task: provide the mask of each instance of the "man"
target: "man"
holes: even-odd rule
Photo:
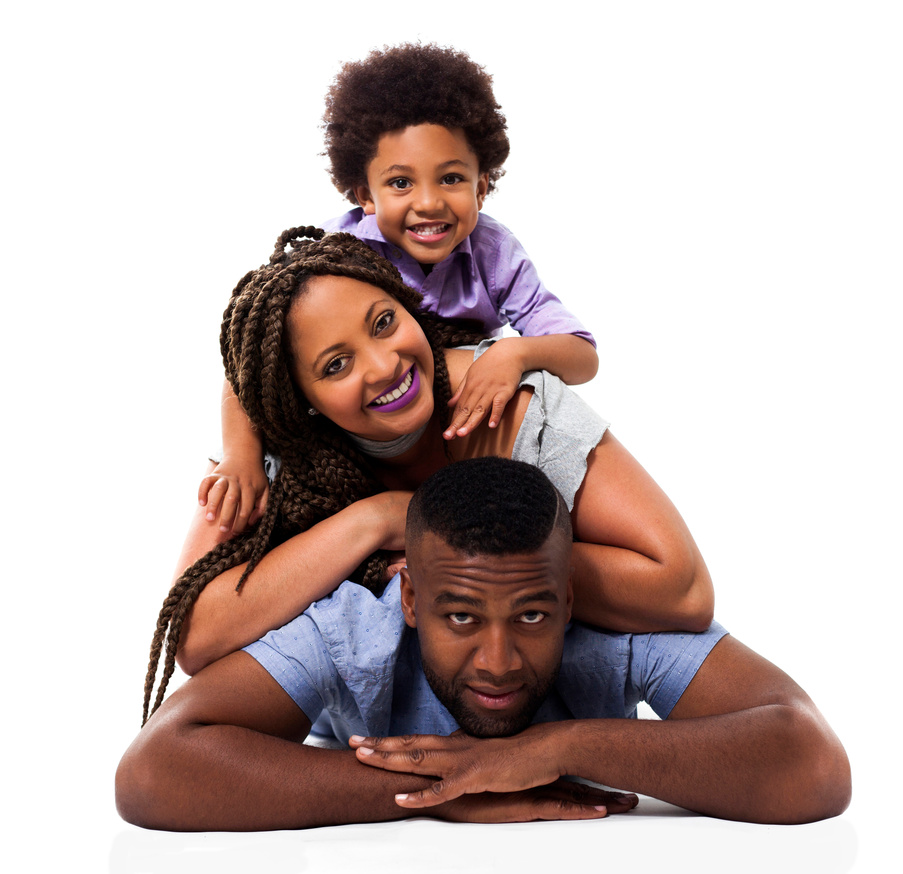
[[[427,813],[441,818],[472,821],[596,818],[632,809],[637,797],[562,779],[566,775],[640,792],[710,815],[759,822],[799,823],[837,815],[847,807],[850,793],[849,765],[842,746],[806,694],[787,676],[714,625],[704,634],[620,635],[569,623],[572,596],[569,581],[571,530],[567,509],[544,475],[527,464],[485,457],[444,467],[420,487],[409,505],[406,567],[380,599],[349,582],[285,627],[206,668],[179,689],[148,722],[124,756],[117,773],[117,804],[124,819],[146,827],[176,830],[267,830],[395,819]],[[353,749],[324,749],[300,743],[325,709],[336,735]],[[663,720],[630,720],[640,699],[646,699]]]

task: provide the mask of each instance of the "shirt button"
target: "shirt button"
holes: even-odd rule
[[[391,252],[393,258],[397,260],[397,259],[401,258],[402,254],[401,250],[397,248],[393,248]]]

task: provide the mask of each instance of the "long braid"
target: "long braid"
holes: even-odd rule
[[[398,300],[420,323],[433,351],[435,408],[443,431],[451,420],[447,402],[452,394],[443,348],[478,342],[484,335],[472,325],[456,326],[420,312],[422,295],[405,285],[395,267],[350,234],[326,234],[311,226],[290,229],[281,234],[268,264],[246,274],[232,293],[221,324],[220,345],[227,378],[255,428],[261,433],[266,451],[280,459],[281,466],[271,486],[264,515],[252,529],[219,545],[185,570],[173,586],[162,607],[152,641],[144,697],[143,723],[161,704],[172,673],[184,619],[207,584],[225,571],[247,562],[237,586],[238,592],[263,556],[275,546],[361,499],[384,490],[367,460],[326,416],[311,417],[305,412],[308,405],[291,378],[284,329],[289,308],[310,277],[320,275],[346,276],[382,288]],[[385,553],[375,553],[358,570],[363,584],[375,590],[380,586],[387,563]],[[164,669],[151,710],[150,703],[165,639]]]

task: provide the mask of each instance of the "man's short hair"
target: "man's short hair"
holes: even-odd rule
[[[420,542],[425,532],[433,532],[454,549],[468,555],[502,555],[535,552],[544,545],[555,528],[560,529],[568,540],[572,539],[570,515],[563,498],[544,473],[533,465],[500,457],[485,457],[457,462],[440,469],[417,489],[408,507],[406,538],[409,543]]]

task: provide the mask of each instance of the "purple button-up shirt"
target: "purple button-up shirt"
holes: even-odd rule
[[[396,266],[406,284],[424,294],[424,307],[444,317],[476,319],[491,333],[496,334],[506,323],[525,336],[542,336],[554,334],[575,334],[596,345],[592,336],[558,298],[546,289],[522,246],[507,228],[484,213],[480,213],[477,225],[473,232],[427,274],[412,256],[387,241],[378,228],[375,216],[367,215],[359,207],[323,224],[323,228],[330,232],[347,232],[356,236]]]

